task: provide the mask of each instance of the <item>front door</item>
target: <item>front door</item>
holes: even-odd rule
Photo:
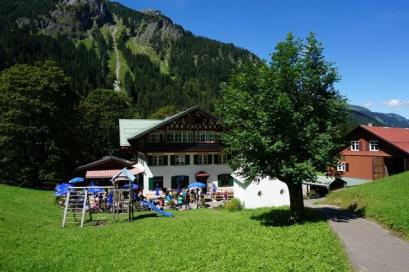
[[[372,162],[373,178],[374,179],[379,179],[385,177],[385,168],[384,159],[381,157],[375,157],[377,158],[373,158]]]

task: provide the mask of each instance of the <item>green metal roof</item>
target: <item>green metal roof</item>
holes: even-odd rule
[[[130,146],[130,145],[127,139],[131,138],[152,127],[153,127],[159,123],[160,123],[164,120],[142,119],[119,119],[119,126],[120,146]]]

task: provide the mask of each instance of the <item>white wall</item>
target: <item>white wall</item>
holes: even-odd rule
[[[149,183],[149,178],[155,176],[163,176],[163,185],[166,189],[171,187],[171,177],[181,175],[189,176],[189,183],[192,183],[196,181],[195,175],[200,171],[203,171],[210,175],[207,181],[209,187],[211,186],[211,182],[217,181],[217,176],[221,174],[231,174],[232,172],[231,168],[226,164],[197,165],[193,164],[193,156],[191,156],[190,161],[191,165],[181,166],[174,165],[162,166],[148,166],[146,162],[139,159],[136,165],[144,170],[144,193],[148,193]]]
[[[261,179],[258,181],[246,182],[245,179],[237,175],[233,174],[232,176],[235,178],[234,187],[234,197],[239,199],[242,203],[245,208],[277,207],[290,205],[288,188],[286,184],[282,182],[277,179],[272,179],[268,177]]]

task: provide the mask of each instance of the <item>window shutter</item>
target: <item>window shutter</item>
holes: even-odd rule
[[[196,153],[194,156],[194,164],[197,165],[198,163],[198,156]]]
[[[154,180],[152,176],[150,179],[149,177],[149,181],[148,188],[151,192],[152,191],[154,190]]]
[[[214,154],[214,164],[219,164],[219,155],[218,154]]]
[[[185,165],[190,165],[190,156],[191,155],[187,154],[185,156]]]
[[[345,172],[349,172],[349,163],[345,163]]]
[[[217,178],[218,176],[218,187],[223,187],[222,180],[222,175],[218,175]]]
[[[175,155],[170,155],[170,165],[175,165]]]
[[[208,154],[208,164],[212,164],[213,155],[212,154]]]
[[[168,165],[168,155],[163,155],[163,165],[166,166]]]
[[[152,164],[152,156],[148,156],[148,161],[147,159],[148,166],[151,166]]]

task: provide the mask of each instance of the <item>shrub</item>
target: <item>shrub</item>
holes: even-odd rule
[[[241,210],[242,208],[242,207],[241,203],[239,199],[234,198],[226,202],[223,206],[223,208],[227,209],[228,211],[232,211],[232,212]]]

